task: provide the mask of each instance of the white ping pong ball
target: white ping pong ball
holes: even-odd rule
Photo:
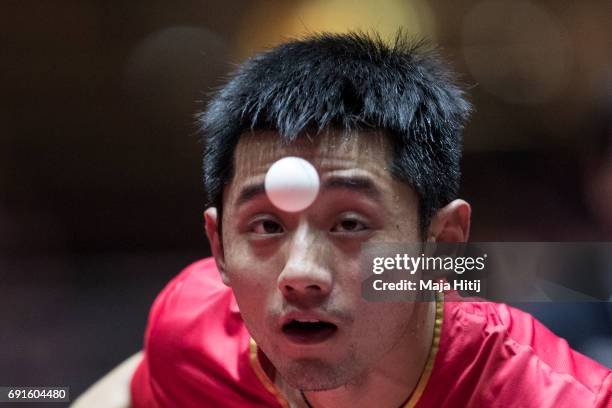
[[[281,210],[288,212],[298,212],[303,210],[310,206],[315,200],[318,194],[320,183],[318,173],[312,164],[302,158],[289,156],[281,159],[272,164],[266,174],[264,182],[265,190],[268,197],[272,204]]]

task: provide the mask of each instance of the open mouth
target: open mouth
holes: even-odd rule
[[[290,341],[301,344],[314,344],[322,342],[332,337],[336,332],[338,328],[336,325],[328,322],[316,320],[291,320],[291,321],[283,325],[282,328],[283,333],[288,337]]]

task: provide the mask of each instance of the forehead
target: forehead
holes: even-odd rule
[[[414,190],[404,183],[392,177],[389,167],[391,156],[391,144],[387,136],[382,132],[355,132],[349,133],[333,130],[329,130],[316,135],[302,135],[292,143],[284,143],[276,132],[261,132],[243,135],[236,148],[234,159],[234,175],[224,190],[223,197],[224,217],[229,217],[234,209],[238,210],[241,206],[263,191],[263,184],[266,173],[274,162],[286,156],[296,156],[304,158],[313,164],[319,174],[323,186],[337,186],[351,184],[353,192],[359,190],[366,195],[377,198],[377,205],[382,205],[379,210],[386,213],[407,212],[401,217],[412,220],[418,200]],[[335,194],[336,199],[347,192],[343,189],[344,193]],[[336,188],[328,191],[341,191]]]
[[[346,132],[330,130],[317,135],[302,135],[292,143],[283,143],[277,132],[261,132],[243,135],[239,141],[234,155],[234,174],[223,194],[224,219],[234,219],[234,211],[240,211],[241,206],[261,192],[266,173],[273,163],[286,156],[296,156],[304,158],[313,164],[317,170],[321,179],[322,187],[321,197],[340,200],[345,207],[349,201],[355,205],[357,197],[353,196],[346,201],[347,188],[355,194],[359,191],[360,199],[374,200],[380,214],[408,226],[416,225],[418,217],[417,211],[418,197],[413,189],[407,184],[391,176],[389,163],[392,157],[392,147],[388,137],[384,132]]]
[[[290,143],[283,142],[277,132],[270,131],[250,133],[242,136],[235,150],[234,163],[235,171],[234,180],[265,173],[272,163],[286,156],[298,156],[310,161],[320,172],[342,167],[367,170],[387,171],[390,154],[390,144],[383,132],[370,131],[366,132],[327,130],[316,135],[305,134]]]

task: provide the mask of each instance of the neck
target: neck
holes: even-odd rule
[[[435,302],[424,302],[417,305],[421,309],[419,316],[401,339],[376,365],[344,385],[334,389],[322,391],[308,391],[302,392],[284,383],[281,377],[277,375],[276,382],[278,387],[290,402],[291,407],[307,407],[322,408],[328,407],[341,408],[348,407],[355,408],[366,407],[397,408],[403,405],[409,398],[415,389],[427,362],[432,344],[436,313],[436,307]]]

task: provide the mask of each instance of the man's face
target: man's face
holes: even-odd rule
[[[388,169],[390,146],[385,136],[378,133],[354,133],[347,136],[340,132],[330,131],[322,135],[301,138],[289,145],[283,145],[275,132],[251,134],[242,137],[235,151],[235,175],[224,191],[223,228],[224,279],[232,288],[249,332],[284,379],[292,386],[307,390],[331,389],[359,379],[410,336],[415,309],[412,303],[366,302],[361,296],[360,252],[362,243],[371,242],[418,242],[418,197],[410,187],[392,178]],[[303,212],[288,213],[275,208],[267,198],[262,187],[266,172],[274,162],[285,156],[300,156],[314,165],[320,175],[321,189],[315,202]]]

